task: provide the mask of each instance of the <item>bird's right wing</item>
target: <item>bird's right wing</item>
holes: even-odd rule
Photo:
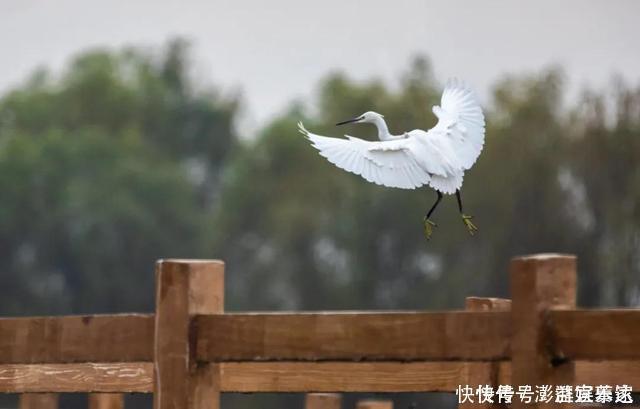
[[[408,146],[408,139],[388,141],[372,142],[353,137],[347,139],[322,136],[311,133],[299,122],[299,131],[309,139],[322,156],[338,167],[361,176],[368,181],[384,186],[408,189],[414,189],[428,183],[431,176],[419,166]]]

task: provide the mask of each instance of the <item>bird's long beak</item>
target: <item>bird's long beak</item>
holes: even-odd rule
[[[363,119],[362,117],[357,117],[348,120],[336,123],[336,126],[338,126],[351,123],[357,122]]]

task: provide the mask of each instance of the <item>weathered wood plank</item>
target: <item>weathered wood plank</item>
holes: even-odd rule
[[[575,385],[619,385],[626,384],[632,387],[634,391],[640,390],[640,361],[597,361],[593,362],[589,361],[575,361]],[[498,384],[509,385],[513,385],[511,374],[511,362],[499,362]]]
[[[220,364],[220,388],[222,392],[428,392],[454,392],[459,384],[466,385],[492,384],[496,374],[491,362],[448,362],[269,362],[241,363],[229,362]],[[99,364],[94,363],[78,364],[16,364],[0,365],[0,393],[51,392],[126,392],[149,393],[153,391],[153,364],[145,362],[135,363]],[[575,383],[591,385],[606,384],[628,384],[635,390],[640,390],[640,361],[605,361],[593,362],[577,361]],[[510,362],[499,362],[497,373],[497,384],[512,384]]]
[[[341,409],[341,395],[333,393],[310,393],[305,396],[305,409]]]
[[[55,392],[151,392],[152,386],[153,363],[95,363],[73,364],[10,364],[0,365],[0,393]]]
[[[188,272],[182,264],[161,261],[157,263],[156,274],[156,292],[154,382],[154,409],[188,409],[189,393],[188,379],[190,370],[189,347],[189,279]]]
[[[610,361],[592,362],[580,361],[576,362],[576,384],[597,385],[621,385],[626,384],[632,386],[634,391],[640,391],[640,360],[623,362],[621,361]]]
[[[458,385],[468,385],[474,388],[480,385],[490,385],[496,390],[499,384],[498,379],[500,375],[500,366],[501,362],[490,362],[487,366],[471,365],[467,367],[468,374],[467,379],[458,379]],[[465,307],[467,311],[511,311],[511,300],[499,298],[467,297],[465,300]],[[466,401],[458,404],[458,409],[486,409],[502,407],[502,405],[495,403],[479,403],[476,399],[474,402]],[[487,378],[487,382],[475,381],[479,377],[483,377]]]
[[[555,255],[538,255],[527,257],[519,257],[512,260],[510,267],[512,306],[511,370],[514,388],[520,385],[572,385],[574,381],[574,364],[570,362],[555,362],[548,349],[549,341],[545,318],[547,310],[553,306],[562,306],[568,308],[575,308],[576,298],[576,260],[575,256]],[[513,399],[513,409],[543,407],[541,403],[533,402],[528,404],[519,399]],[[565,407],[567,404],[557,404],[556,407]]]
[[[216,260],[202,262],[188,262],[189,286],[189,320],[196,314],[222,314],[224,310],[224,262]],[[198,327],[193,325],[190,337],[190,355],[189,359],[190,369],[190,376],[188,380],[190,389],[190,399],[189,404],[191,409],[219,409],[221,388],[220,369],[219,365],[214,363],[198,362],[195,358],[196,347],[198,340]]]
[[[233,363],[221,363],[221,389],[225,392],[422,392],[429,391],[453,392],[460,383],[476,384],[487,384],[490,380],[490,363],[472,362],[410,362],[406,363],[388,362],[279,362]]]
[[[219,409],[220,386],[219,367],[205,362],[196,363],[194,354],[195,348],[199,341],[197,335],[199,328],[192,325],[192,316],[196,313],[214,314],[222,312],[224,285],[224,263],[217,261],[187,260],[162,260],[157,264],[156,277],[155,355],[154,366],[154,409]]]
[[[388,400],[362,400],[357,402],[356,409],[393,409],[393,402]]]
[[[120,393],[93,393],[88,395],[88,409],[124,409],[124,395]]]
[[[199,334],[197,349],[197,359],[203,361],[304,360],[395,360],[408,361],[431,360],[495,360],[506,359],[509,354],[510,316],[508,312],[455,312],[353,313],[290,313],[276,314],[270,313],[228,314],[213,316],[197,316],[196,321]]]
[[[490,297],[465,297],[465,310],[470,311],[511,311],[511,300],[509,299]]]
[[[640,360],[640,309],[620,310],[554,310],[549,312],[549,329],[552,342],[552,352],[556,357],[580,360],[618,360],[631,359]]]
[[[57,363],[88,362],[122,362],[153,361],[153,335],[154,319],[152,315],[138,314],[123,314],[121,315],[101,315],[17,318],[0,318],[0,364],[17,363]]]
[[[58,409],[59,398],[58,394],[52,393],[29,393],[20,395],[19,402],[19,409]]]

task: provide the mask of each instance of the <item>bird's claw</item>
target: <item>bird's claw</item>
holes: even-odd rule
[[[468,215],[462,214],[462,219],[470,235],[473,236],[478,230],[478,229],[471,220],[474,217]]]
[[[433,232],[433,228],[437,227],[437,224],[429,219],[425,216],[423,220],[424,226],[424,233],[426,240],[430,240],[431,236]]]

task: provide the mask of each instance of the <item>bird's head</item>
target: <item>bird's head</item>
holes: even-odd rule
[[[352,123],[374,123],[380,119],[385,118],[380,114],[372,111],[368,111],[358,116],[348,120],[337,123],[336,125],[342,125]]]

